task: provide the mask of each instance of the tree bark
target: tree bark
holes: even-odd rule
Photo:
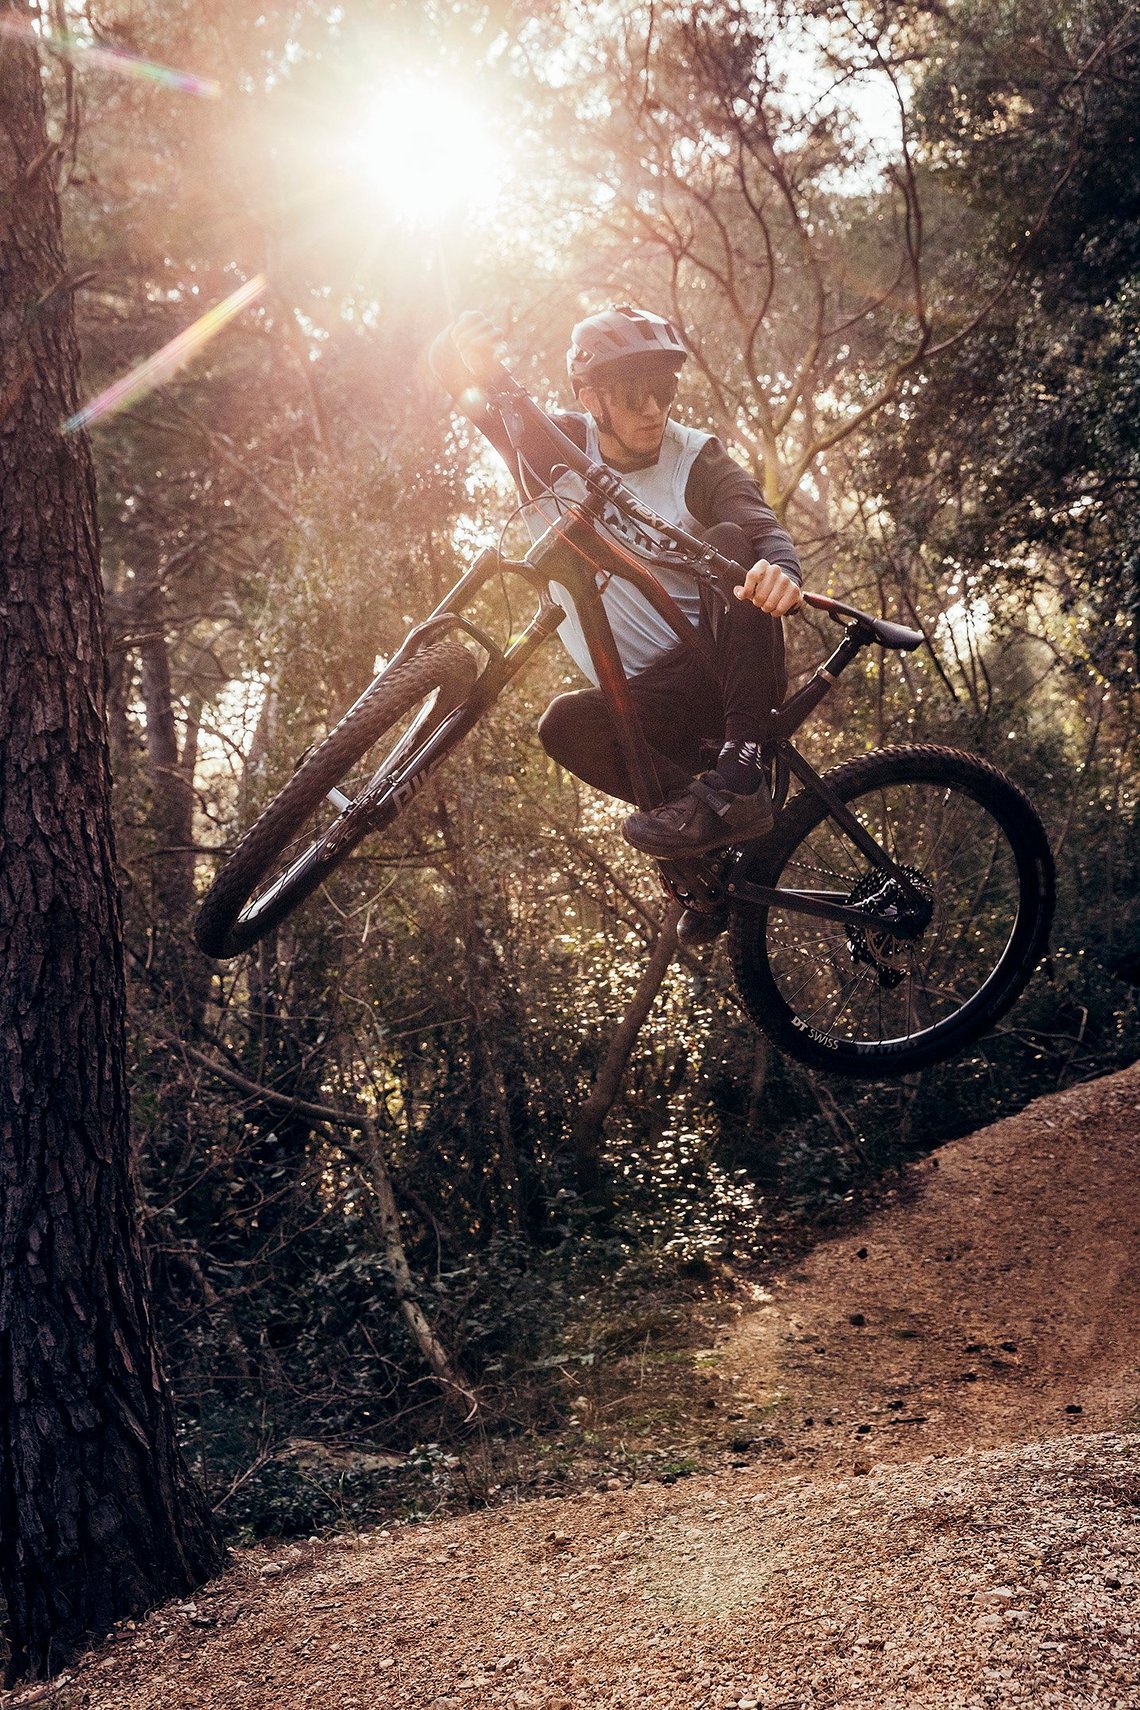
[[[590,1092],[580,1107],[572,1129],[572,1136],[577,1182],[583,1192],[594,1192],[601,1184],[601,1142],[604,1123],[617,1097],[625,1071],[639,1033],[648,1016],[677,948],[677,925],[681,911],[680,904],[670,903],[667,907],[656,941],[629,1006],[615,1030]]]
[[[130,1169],[121,924],[115,881],[105,700],[101,594],[92,466],[85,436],[60,433],[76,406],[78,355],[65,267],[38,62],[25,4],[0,0],[0,23],[19,25],[22,34],[0,33],[0,756],[0,1596],[6,1609],[9,1680],[56,1671],[93,1633],[201,1581],[220,1566],[221,1548],[180,1456],[148,1314]]]

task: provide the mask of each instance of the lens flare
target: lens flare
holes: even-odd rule
[[[64,433],[75,432],[134,403],[169,380],[175,373],[208,344],[221,328],[257,298],[268,282],[264,274],[258,274],[205,313],[132,371],[114,382],[63,423]]]
[[[123,49],[89,42],[68,34],[58,34],[46,31],[35,32],[28,21],[0,19],[0,35],[44,46],[72,60],[97,69],[111,71],[138,80],[152,82],[181,92],[212,99],[221,97],[221,85],[215,80],[148,61]]]
[[[496,202],[508,174],[509,160],[494,115],[477,105],[463,90],[426,77],[410,75],[394,78],[375,93],[340,148],[355,180],[366,183],[375,198],[408,226],[425,226],[465,212],[486,210]]]

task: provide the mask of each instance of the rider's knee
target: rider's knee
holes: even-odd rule
[[[573,770],[573,762],[582,747],[582,731],[586,709],[582,703],[590,696],[590,691],[579,691],[560,695],[549,705],[539,720],[537,734],[546,753],[560,765]]]
[[[745,570],[749,569],[755,561],[756,555],[748,536],[741,526],[732,522],[722,522],[714,525],[705,532],[705,539],[720,554],[733,560]]]

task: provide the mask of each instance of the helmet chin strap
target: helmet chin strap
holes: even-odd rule
[[[651,455],[647,455],[643,450],[628,445],[614,427],[610,413],[603,396],[598,395],[602,413],[590,412],[598,428],[616,441],[635,467],[648,467],[657,462],[661,447]]]

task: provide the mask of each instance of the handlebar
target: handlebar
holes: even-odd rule
[[[596,464],[557,426],[500,361],[491,358],[481,377],[482,388],[503,408],[516,411],[532,425],[545,433],[569,471],[578,474],[595,497],[610,502],[630,519],[664,537],[712,577],[727,576],[731,585],[742,566],[675,524],[668,523],[640,501],[621,481],[619,475],[606,465]],[[924,633],[874,616],[830,597],[803,591],[803,603],[826,614],[837,623],[850,622],[871,633],[880,644],[901,651],[912,651],[924,642]],[[504,409],[504,426],[511,429]]]

